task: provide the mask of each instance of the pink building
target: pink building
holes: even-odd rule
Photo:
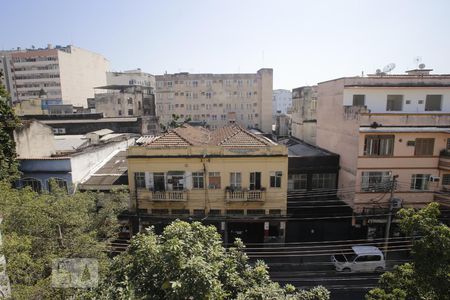
[[[398,174],[394,197],[398,199],[394,201],[394,207],[421,207],[432,201],[438,201],[445,205],[450,205],[450,194],[447,189],[450,185],[450,74],[442,75],[431,75],[429,70],[410,70],[404,75],[393,75],[379,74],[366,77],[346,77],[323,82],[318,84],[317,119],[317,145],[340,155],[339,194],[345,201],[351,205],[357,214],[372,214],[384,211],[389,208],[390,192],[393,176]]]

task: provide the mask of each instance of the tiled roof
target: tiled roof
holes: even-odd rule
[[[169,147],[182,147],[206,145],[217,146],[221,146],[229,148],[240,147],[263,147],[276,144],[265,138],[258,136],[248,131],[237,125],[230,125],[211,131],[202,127],[194,127],[186,124],[178,128],[171,130],[167,133],[146,143],[145,146],[154,148]]]

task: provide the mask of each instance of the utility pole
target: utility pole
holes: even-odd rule
[[[385,235],[384,252],[384,259],[387,260],[388,249],[390,232],[390,228],[392,220],[393,204],[394,194],[396,185],[396,181],[398,177],[398,175],[394,175],[392,179],[390,189],[389,208],[388,219],[387,219]]]

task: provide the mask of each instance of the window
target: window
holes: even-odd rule
[[[368,135],[365,137],[364,154],[366,156],[392,156],[394,147],[394,135]]]
[[[121,99],[117,99],[117,103],[120,104],[121,104]]]
[[[133,109],[128,109],[128,115],[133,115]]]
[[[365,95],[353,95],[353,106],[365,106]]]
[[[120,116],[122,115],[122,111],[120,109],[118,112],[119,117]]]
[[[289,174],[288,177],[288,190],[306,190],[307,188],[307,174]]]
[[[281,183],[282,173],[281,171],[277,171],[275,172],[271,172],[270,177],[270,187],[275,188],[279,188],[281,187]]]
[[[281,209],[270,209],[269,211],[269,215],[281,215]]]
[[[426,98],[425,107],[425,111],[441,111],[442,109],[442,95],[427,95]]]
[[[187,209],[172,209],[171,213],[174,215],[189,215],[190,213],[191,212]]]
[[[231,173],[230,174],[230,187],[233,188],[241,188],[241,173],[239,172],[233,172]]]
[[[411,190],[428,190],[428,184],[430,176],[430,174],[413,174],[411,178]]]
[[[250,175],[250,184],[249,189],[252,190],[260,190],[261,188],[261,172],[251,172]]]
[[[136,172],[135,175],[135,182],[136,188],[145,188],[145,173],[143,172]]]
[[[206,92],[205,95],[207,99],[211,99],[212,95],[212,93],[210,92]]]
[[[153,173],[153,179],[154,187],[154,191],[165,191],[165,178],[164,173]]]
[[[450,138],[447,139],[446,149],[449,150],[450,150]]]
[[[433,155],[434,145],[434,138],[416,138],[415,143],[415,154],[413,155],[420,156],[429,155]]]
[[[205,210],[203,209],[194,209],[193,211],[193,215],[196,216],[204,216],[205,214]]]
[[[242,215],[244,214],[244,210],[236,209],[228,209],[227,211],[226,209],[226,214],[229,215]]]
[[[386,110],[389,111],[400,111],[402,110],[403,100],[403,95],[387,95],[387,103]]]
[[[442,181],[442,185],[450,185],[450,174],[443,174]]]
[[[51,178],[47,181],[48,187],[50,192],[52,192],[52,186],[54,186],[67,192],[67,183],[64,179],[58,178]]]
[[[332,173],[323,173],[321,174],[313,174],[312,179],[312,189],[331,189],[335,188],[336,184],[336,174]]]
[[[133,104],[133,100],[130,96],[130,98],[128,98],[128,104]]]
[[[210,209],[209,211],[209,215],[221,215],[221,210],[219,209]]]
[[[361,189],[363,191],[370,192],[376,192],[385,191],[390,188],[391,176],[391,172],[387,171],[382,171],[384,172],[362,172],[362,176]]]
[[[209,189],[220,189],[221,187],[221,181],[220,172],[209,172],[208,184]]]
[[[184,172],[182,171],[169,171],[167,175],[167,181],[169,190],[176,191],[180,191],[184,190],[184,183],[185,181],[184,176]]]
[[[202,172],[194,172],[192,173],[193,183],[193,188],[196,189],[203,189],[204,187],[204,173]]]
[[[21,180],[21,182],[23,187],[31,187],[31,189],[35,192],[41,192],[42,190],[42,188],[41,181],[33,178],[25,178]]]

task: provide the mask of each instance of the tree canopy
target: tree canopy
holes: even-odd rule
[[[8,98],[9,96],[3,84],[3,75],[0,71],[0,180],[7,180],[11,181],[18,178],[18,164],[16,160],[16,152],[14,138],[14,130],[20,125],[20,121],[15,114],[13,109],[8,102]]]
[[[78,193],[71,195],[53,185],[52,193],[37,194],[29,188],[18,190],[11,188],[9,182],[0,182],[0,214],[2,218],[1,231],[3,239],[2,253],[6,258],[6,271],[11,283],[12,299],[62,299],[70,296],[83,295],[85,291],[79,290],[64,290],[52,287],[51,283],[52,261],[58,258],[93,258],[98,260],[100,275],[105,274],[109,267],[110,260],[107,255],[108,245],[111,239],[115,237],[119,226],[117,216],[127,205],[128,194],[116,193],[106,195],[97,193]]]
[[[261,260],[252,266],[243,250],[243,244],[238,240],[232,248],[226,250],[222,245],[221,238],[214,226],[205,226],[198,222],[191,223],[176,221],[165,228],[164,233],[158,237],[150,227],[146,233],[139,234],[132,239],[130,247],[126,252],[115,258],[109,276],[110,280],[101,290],[101,298],[108,299],[235,299],[243,300],[258,299],[297,299],[322,300],[329,299],[329,293],[324,287],[319,287],[306,291],[298,291],[292,286],[281,287],[270,280],[267,266]]]
[[[370,291],[366,298],[369,300],[386,300],[390,299],[394,300],[411,299],[435,299],[439,300],[450,299],[450,228],[439,221],[440,212],[438,203],[432,203],[418,212],[411,209],[402,209],[398,214],[400,221],[400,227],[403,233],[409,236],[418,236],[413,242],[412,254],[413,262],[394,267],[393,272],[387,272],[381,276],[379,283],[379,287]]]

